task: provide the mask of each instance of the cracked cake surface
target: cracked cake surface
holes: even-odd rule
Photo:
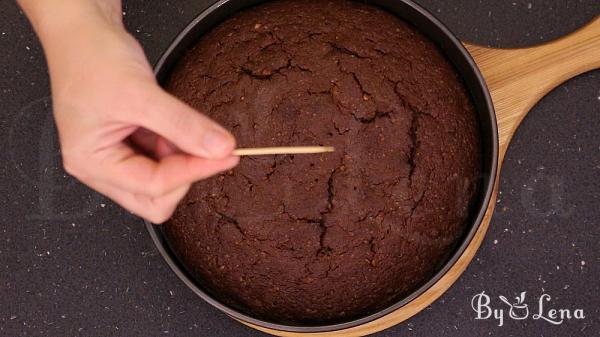
[[[234,134],[240,147],[307,145],[334,145],[335,153],[308,155],[285,155],[242,158],[239,166],[231,171],[195,184],[165,226],[167,239],[185,266],[220,300],[264,318],[288,322],[316,323],[341,321],[372,313],[415,290],[435,273],[464,232],[481,167],[478,123],[470,98],[456,72],[435,45],[413,27],[381,9],[358,2],[338,0],[326,1],[274,1],[243,11],[210,30],[180,61],[165,84],[167,90],[228,128]]]

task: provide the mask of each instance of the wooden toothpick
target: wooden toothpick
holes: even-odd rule
[[[334,152],[336,148],[329,146],[299,146],[297,147],[277,147],[255,148],[242,148],[234,150],[233,153],[234,156],[256,156],[269,155],[292,154],[313,154],[330,152]]]

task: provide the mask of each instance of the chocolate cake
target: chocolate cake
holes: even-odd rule
[[[481,168],[478,122],[470,98],[455,69],[431,41],[410,25],[382,9],[353,0],[274,1],[240,12],[208,32],[179,62],[165,86],[167,90],[231,130],[241,147],[304,145],[335,146],[335,153],[308,155],[285,155],[242,158],[239,166],[229,172],[195,184],[164,228],[171,247],[198,281],[223,302],[263,318],[285,322],[318,323],[343,321],[374,312],[400,299],[427,281],[439,268],[464,233]]]

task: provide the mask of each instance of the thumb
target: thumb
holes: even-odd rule
[[[209,159],[221,159],[229,156],[235,147],[235,139],[228,131],[211,119],[195,110],[176,98],[159,88],[154,88],[150,96],[152,100],[143,103],[149,107],[144,111],[142,120],[131,121],[162,136],[186,153]]]

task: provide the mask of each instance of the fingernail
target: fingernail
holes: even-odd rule
[[[217,129],[209,129],[205,134],[203,140],[203,148],[211,157],[220,158],[224,157],[230,154],[234,146],[233,142],[232,137],[225,132]]]

